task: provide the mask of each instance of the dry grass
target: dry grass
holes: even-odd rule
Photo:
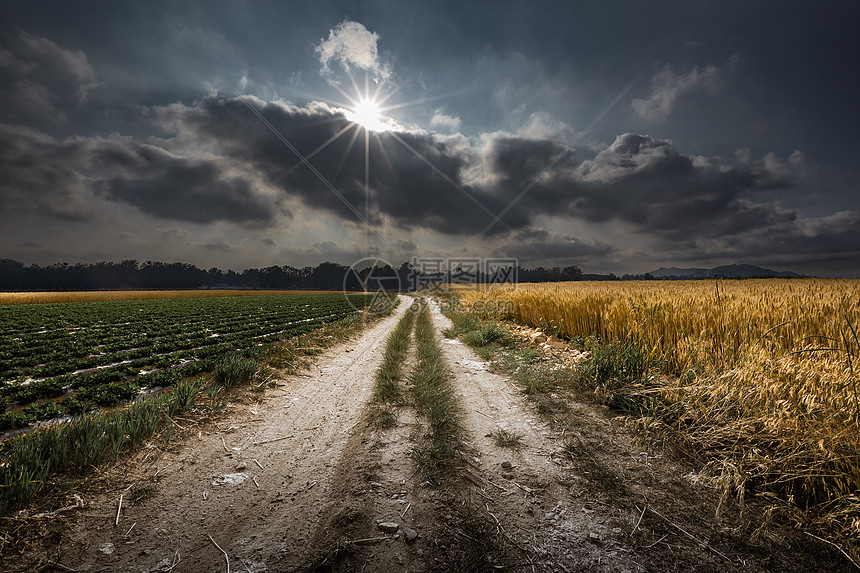
[[[307,290],[259,290],[202,289],[198,290],[136,290],[114,291],[79,291],[57,292],[0,292],[0,305],[77,302],[162,299],[189,298],[202,298],[236,296],[292,295],[307,294],[332,294],[333,291]]]
[[[430,309],[425,300],[420,298],[414,329],[414,337],[416,348],[415,363],[409,375],[413,403],[419,415],[429,426],[420,444],[412,450],[412,457],[430,484],[439,485],[457,475],[458,466],[463,451],[461,414],[458,400],[451,382],[451,373],[438,340]]]
[[[705,474],[741,503],[750,492],[766,496],[803,522],[852,546],[856,557],[860,535],[860,402],[858,398],[858,373],[853,363],[860,354],[854,328],[860,327],[860,280],[775,280],[525,284],[481,291],[460,290],[460,299],[465,308],[485,306],[508,309],[491,318],[514,320],[578,342],[593,336],[602,344],[618,341],[636,345],[645,356],[652,375],[644,381],[628,383],[617,389],[615,399],[640,416],[636,424],[665,437],[705,463]]]

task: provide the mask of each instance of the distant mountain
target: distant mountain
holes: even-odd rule
[[[735,264],[715,267],[710,269],[698,268],[680,268],[674,267],[668,268],[662,267],[649,273],[656,278],[682,278],[697,279],[720,278],[778,277],[785,278],[795,278],[801,276],[796,273],[788,271],[780,272],[751,265]]]

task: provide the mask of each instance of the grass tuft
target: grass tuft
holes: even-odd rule
[[[648,367],[648,360],[640,345],[631,340],[623,342],[611,342],[598,345],[593,348],[591,357],[585,364],[581,371],[583,377],[606,390],[610,390],[641,380],[647,371]]]
[[[171,401],[175,404],[177,411],[187,411],[192,407],[199,393],[203,386],[204,382],[202,378],[191,380],[186,380],[179,383],[174,386],[172,392],[173,400]]]
[[[208,407],[210,411],[215,412],[221,411],[224,407],[225,403],[222,397],[222,387],[215,382],[211,382],[205,386],[205,394],[208,401]]]
[[[494,441],[498,447],[507,448],[515,448],[520,446],[522,442],[523,434],[502,428],[498,428],[489,435]]]
[[[449,338],[456,338],[462,334],[476,330],[480,327],[480,322],[478,318],[472,314],[460,313],[450,314],[449,317],[454,325],[442,331],[443,335]]]
[[[508,345],[512,342],[510,333],[504,328],[494,322],[490,322],[474,330],[467,332],[463,335],[463,339],[467,344],[477,347],[483,347],[495,343],[504,346]]]

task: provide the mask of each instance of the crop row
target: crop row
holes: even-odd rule
[[[79,413],[97,406],[106,406],[138,395],[142,389],[168,386],[180,379],[210,370],[217,358],[231,351],[250,351],[283,338],[304,333],[353,313],[364,304],[366,296],[316,295],[257,296],[27,305],[0,308],[0,429],[20,427],[32,421]]]
[[[11,344],[0,359],[0,380],[38,378],[101,367],[122,361],[203,347],[251,337],[261,338],[276,334],[307,322],[316,321],[332,316],[339,317],[341,312],[326,308],[318,308],[306,314],[283,314],[279,316],[248,318],[223,322],[215,328],[204,327],[202,331],[196,330],[195,325],[184,325],[185,330],[177,330],[173,324],[169,330],[141,332],[124,336],[115,332],[99,332],[100,336],[89,336],[86,340],[74,339],[67,343],[63,340],[24,346],[20,342]]]

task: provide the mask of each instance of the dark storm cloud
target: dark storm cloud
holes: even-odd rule
[[[577,163],[562,161],[542,178],[520,202],[522,209],[534,214],[564,214],[586,221],[600,223],[617,220],[630,224],[637,231],[675,240],[690,236],[719,236],[735,234],[792,220],[795,214],[764,203],[752,201],[755,191],[790,187],[794,180],[786,163],[773,155],[743,164],[727,165],[718,159],[680,154],[670,141],[654,139],[646,135],[623,134],[592,159]],[[561,148],[547,143],[506,138],[495,142],[489,147],[488,156],[499,179],[496,184],[505,194],[516,192],[539,174],[541,169]]]
[[[246,224],[253,223],[269,224],[274,221],[279,211],[277,201],[256,190],[254,178],[246,174],[232,175],[213,160],[208,161],[174,156],[162,149],[145,145],[135,150],[135,156],[122,155],[129,149],[101,150],[102,159],[106,156],[125,167],[125,175],[98,182],[99,192],[109,198],[128,203],[157,218],[182,220],[200,223],[223,221]]]
[[[835,276],[857,276],[857,270],[860,266],[860,211],[843,211],[826,216],[806,219],[798,218],[747,233],[710,239],[693,238],[677,242],[665,242],[647,255],[655,264],[665,260],[702,264],[717,261],[744,260],[752,264],[779,266],[801,270],[807,273]]]
[[[95,215],[89,201],[90,193],[86,176],[74,166],[78,163],[79,145],[76,141],[66,146],[31,128],[0,124],[0,207],[3,211],[12,210],[34,211],[49,217],[66,220],[89,220]]]
[[[98,201],[130,205],[158,219],[208,223],[222,221],[246,225],[273,225],[289,214],[285,206],[296,199],[307,207],[332,213],[347,223],[359,224],[355,211],[364,212],[365,195],[364,135],[338,110],[320,102],[301,107],[284,102],[213,97],[193,103],[154,108],[150,117],[166,134],[146,145],[127,137],[55,139],[33,129],[0,125],[0,136],[6,143],[0,152],[0,201],[5,206],[30,209],[58,218],[84,219],[95,215]],[[534,228],[539,217],[568,217],[591,223],[621,222],[633,231],[665,241],[733,249],[732,245],[764,245],[770,236],[798,251],[819,246],[833,249],[855,238],[849,233],[828,234],[816,223],[801,219],[795,211],[755,197],[760,191],[786,189],[795,184],[795,172],[803,166],[803,155],[797,151],[786,160],[770,153],[759,159],[741,150],[731,164],[718,158],[682,154],[671,141],[625,133],[591,159],[580,160],[575,152],[566,152],[490,231],[504,248],[546,253],[546,257],[598,257],[610,254],[610,246],[564,235],[536,238],[522,234]],[[484,136],[480,146],[460,135],[445,136],[421,131],[401,130],[370,135],[370,223],[463,236],[478,234],[564,150],[559,142],[500,133]],[[302,164],[284,140],[307,157],[314,169]],[[322,179],[333,185],[343,200]]]
[[[370,176],[371,223],[386,221],[402,228],[421,227],[448,234],[470,235],[479,232],[524,189],[539,180],[491,230],[494,235],[530,227],[538,216],[568,216],[596,224],[621,220],[637,232],[672,241],[725,237],[789,226],[798,218],[796,212],[756,198],[756,192],[789,188],[795,184],[795,171],[802,166],[803,155],[796,151],[787,161],[771,153],[758,160],[743,150],[732,164],[718,158],[687,155],[679,152],[671,141],[625,133],[591,159],[578,160],[573,152],[566,152],[545,175],[538,177],[564,149],[557,141],[521,137],[502,133],[486,136],[484,147],[479,149],[464,137],[402,130],[371,135]],[[247,167],[269,186],[300,199],[306,205],[334,213],[348,222],[358,220],[346,202],[362,212],[365,199],[364,136],[336,109],[317,103],[303,107],[251,98],[211,98],[194,105],[176,104],[156,110],[157,122],[175,137],[165,141],[180,154],[212,153]],[[281,138],[308,157],[316,173],[303,164]],[[331,183],[345,200],[341,201],[319,176]]]
[[[306,205],[331,212],[348,221],[358,221],[353,208],[363,212],[365,196],[364,132],[357,133],[358,126],[351,127],[343,113],[324,104],[314,104],[301,108],[280,102],[267,102],[254,98],[213,99],[194,106],[178,104],[158,109],[158,119],[164,127],[176,133],[175,145],[190,149],[208,148],[231,159],[249,165],[272,186],[301,199]],[[369,183],[374,211],[368,219],[376,225],[384,218],[401,227],[419,226],[447,233],[471,233],[482,229],[503,206],[491,193],[464,182],[464,173],[476,158],[464,137],[445,137],[429,133],[400,131],[369,136],[371,146]],[[510,227],[522,227],[529,219],[513,212],[503,222]],[[305,166],[281,137],[309,159],[317,173]],[[344,198],[343,202],[326,184],[326,180]],[[340,136],[322,150],[317,150],[341,132]],[[248,106],[253,106],[259,117]]]
[[[523,235],[539,216],[568,216],[592,223],[622,221],[638,232],[675,242],[723,238],[770,231],[798,235],[797,214],[768,202],[755,202],[756,191],[786,188],[794,184],[793,166],[802,156],[797,153],[790,162],[771,154],[757,160],[742,152],[732,165],[715,158],[681,154],[670,141],[625,133],[591,159],[579,161],[573,153],[565,154],[518,203],[494,230],[507,249],[552,257],[600,257],[612,253],[609,245],[582,241],[570,235],[537,237]],[[283,102],[267,102],[254,98],[209,99],[195,105],[176,104],[157,110],[158,122],[174,136],[168,144],[178,153],[202,154],[202,150],[243,165],[263,179],[268,187],[276,188],[314,208],[332,212],[346,221],[356,222],[356,214],[330,190],[312,170],[302,164],[280,137],[309,157],[313,167],[356,209],[364,211],[364,139],[339,111],[321,103],[300,108]],[[373,224],[385,221],[402,228],[419,227],[447,234],[470,235],[480,231],[564,149],[557,142],[499,134],[486,137],[487,145],[481,150],[462,137],[403,130],[371,136],[370,188]],[[177,197],[177,201],[193,199],[193,194]],[[321,146],[342,132],[340,136],[320,151]],[[273,128],[264,124],[249,105]]]
[[[853,258],[856,263],[860,263],[860,212],[852,211],[841,211],[827,216],[803,219],[796,219],[780,225],[775,225],[755,233],[733,237],[727,237],[723,242],[728,248],[738,252],[747,251],[759,253],[766,253],[772,256],[785,255],[829,256],[835,258]]]
[[[465,173],[474,167],[477,157],[464,139],[456,137],[449,138],[423,133],[400,133],[397,140],[393,135],[381,134],[387,157],[394,169],[385,169],[386,162],[379,161],[379,177],[374,183],[380,187],[380,203],[385,206],[385,213],[403,228],[416,225],[448,234],[473,234],[484,228],[505,206],[493,191],[467,182]],[[529,225],[529,219],[523,212],[512,211],[492,230],[493,234]],[[434,166],[433,171],[428,167],[427,162]]]
[[[87,94],[96,84],[96,76],[84,53],[78,50],[64,49],[51,40],[21,31],[16,35],[0,34],[0,119],[18,122],[24,119],[37,123],[65,121],[69,111],[85,101]]]
[[[127,203],[157,218],[206,223],[221,221],[240,223],[270,224],[284,211],[278,198],[266,193],[251,174],[232,171],[224,162],[212,159],[178,157],[159,147],[137,143],[129,138],[75,138],[59,141],[33,129],[0,124],[0,207],[34,211],[53,218],[71,220],[89,220],[95,218],[104,205],[99,203],[99,198]]]

